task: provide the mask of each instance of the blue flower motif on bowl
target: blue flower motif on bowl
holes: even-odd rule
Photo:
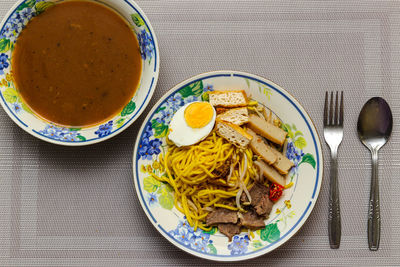
[[[142,29],[140,33],[137,34],[137,38],[138,38],[141,55],[144,60],[153,58],[154,52],[154,46],[153,41],[149,33],[144,29]]]
[[[42,130],[38,133],[54,140],[59,140],[68,142],[83,141],[86,139],[82,136],[81,136],[79,132],[72,129],[73,130],[63,127],[58,127],[54,125],[50,124],[49,124]]]
[[[160,115],[161,115],[160,120],[164,123],[168,125],[172,119],[173,116],[176,111],[171,107],[167,105],[165,108],[166,109],[161,110]]]
[[[207,92],[214,91],[213,85],[211,84],[207,84],[208,85],[205,85],[203,90],[205,91],[203,92]]]
[[[17,102],[16,102],[12,104],[12,109],[13,107],[14,112],[18,114],[21,110],[22,108],[21,104]]]
[[[210,234],[206,233],[198,228],[195,232],[194,228],[190,226],[188,222],[186,221],[186,217],[184,217],[184,221],[180,220],[176,228],[168,232],[169,235],[185,246],[193,249],[200,252],[212,254],[216,254],[216,250],[210,238]]]
[[[244,235],[246,236],[234,236],[232,243],[231,242],[228,246],[228,249],[231,251],[231,255],[237,255],[244,254],[247,252],[250,239],[249,239],[248,235]]]
[[[150,122],[148,122],[145,127],[144,133],[143,137],[145,138],[149,138],[153,135],[153,131],[152,126]]]
[[[167,99],[167,105],[169,106],[176,111],[177,110],[182,106],[183,106],[184,102],[181,94],[178,93],[172,96]]]
[[[151,160],[153,157],[153,155],[157,155],[161,152],[160,147],[162,144],[162,142],[157,138],[150,140],[146,137],[147,138],[142,138],[140,146],[139,153],[140,157],[143,159]]]
[[[160,147],[162,144],[161,140],[157,138],[154,139],[149,142],[149,150],[148,150],[151,155],[155,154],[157,155],[161,152]]]
[[[20,16],[24,24],[26,22],[24,21],[30,20],[34,15],[33,10],[30,8],[26,8],[24,9],[20,12]]]
[[[200,101],[200,98],[192,95],[193,96],[190,96],[184,99],[184,104],[186,104],[197,101]]]
[[[113,126],[113,121],[109,121],[108,123],[101,125],[99,127],[95,133],[96,134],[100,137],[103,137],[109,135],[111,133]]]
[[[287,146],[286,157],[294,163],[294,167],[291,169],[291,173],[296,173],[298,169],[300,163],[302,159],[305,154],[304,153],[301,149],[295,147],[294,143],[292,142],[288,142]]]
[[[0,74],[4,74],[4,71],[3,70],[9,67],[9,60],[8,55],[7,55],[3,53],[1,53],[0,56]]]
[[[152,154],[150,154],[148,150],[149,150],[149,142],[150,144],[149,138],[145,137],[141,140],[139,147],[138,154],[139,152],[139,157],[143,159],[150,160],[152,159]]]
[[[157,202],[157,195],[153,193],[150,193],[148,196],[148,201],[150,206],[152,206],[156,204]]]

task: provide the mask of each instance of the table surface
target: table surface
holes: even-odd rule
[[[0,266],[20,266],[24,265],[57,266],[209,266],[211,262],[191,256],[173,246],[156,231],[145,215],[137,198],[132,177],[132,152],[137,133],[144,116],[162,95],[175,84],[196,74],[214,70],[227,69],[249,72],[271,79],[293,94],[309,113],[322,137],[322,114],[325,90],[343,90],[345,97],[345,116],[344,139],[339,151],[339,174],[342,217],[342,240],[340,249],[334,250],[329,248],[327,233],[329,151],[322,139],[326,170],[319,198],[311,215],[300,231],[284,245],[269,254],[245,262],[225,264],[231,266],[290,265],[400,265],[400,195],[399,191],[400,141],[398,124],[400,113],[400,1],[324,1],[174,0],[137,0],[139,4],[150,20],[158,38],[160,53],[160,75],[155,93],[143,116],[124,132],[104,143],[83,147],[65,147],[53,145],[36,139],[23,131],[0,109]],[[371,168],[369,151],[357,140],[356,122],[363,103],[373,96],[382,96],[391,104],[395,123],[390,141],[380,152],[380,188],[382,220],[382,234],[379,252],[368,251],[366,228]],[[4,16],[15,2],[11,0],[0,0],[0,17]]]

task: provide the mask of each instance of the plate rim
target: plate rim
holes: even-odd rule
[[[131,126],[142,114],[150,102],[154,93],[159,77],[160,61],[158,41],[154,30],[149,19],[137,3],[133,0],[118,0],[126,3],[132,8],[141,16],[149,30],[149,32],[153,39],[155,55],[155,67],[152,76],[152,80],[150,86],[144,99],[136,113],[125,124],[106,136],[96,138],[82,142],[66,142],[49,138],[38,133],[34,129],[24,122],[13,113],[7,105],[3,96],[0,92],[0,103],[3,109],[10,119],[20,128],[30,135],[43,141],[53,144],[70,147],[73,146],[86,146],[102,142],[116,136]],[[10,17],[22,3],[27,0],[17,0],[7,12],[0,22],[0,31],[1,31]],[[94,2],[102,2],[105,0],[99,1],[94,0]],[[102,123],[103,125],[106,121]]]
[[[134,184],[138,198],[142,208],[149,220],[159,233],[172,244],[188,254],[204,259],[220,262],[230,262],[241,261],[255,258],[266,254],[276,249],[285,243],[300,230],[311,214],[318,199],[324,174],[324,163],[321,143],[321,139],[316,128],[315,124],[308,113],[296,98],[284,88],[271,80],[257,75],[241,71],[229,70],[220,70],[201,73],[184,80],[174,86],[162,95],[162,97],[157,101],[144,119],[136,137],[132,158],[132,168]],[[160,105],[170,96],[183,86],[198,80],[220,75],[223,74],[232,77],[248,77],[259,82],[265,83],[272,87],[284,97],[286,97],[300,112],[314,136],[316,152],[319,158],[319,169],[316,170],[317,178],[314,190],[311,198],[305,210],[297,221],[281,240],[261,249],[248,254],[235,256],[229,255],[218,255],[207,254],[191,250],[170,237],[162,226],[158,224],[151,213],[149,213],[148,208],[143,201],[143,197],[142,193],[139,189],[138,180],[138,168],[136,162],[138,161],[137,154],[141,135],[148,121]]]

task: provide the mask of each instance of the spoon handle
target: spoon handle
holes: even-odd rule
[[[371,149],[372,157],[372,175],[371,182],[370,197],[368,219],[368,239],[369,249],[372,251],[377,251],[379,247],[380,238],[381,222],[380,213],[379,192],[378,169],[378,149]]]
[[[333,149],[331,154],[330,177],[329,208],[328,221],[328,225],[329,241],[331,249],[335,249],[339,248],[341,239],[341,221],[340,212],[339,191],[337,175],[338,174],[337,155],[337,150]]]

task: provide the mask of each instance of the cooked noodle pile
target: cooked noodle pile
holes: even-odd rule
[[[175,192],[174,205],[180,212],[184,213],[190,225],[197,229],[198,227],[206,231],[211,230],[212,226],[207,227],[205,223],[206,216],[214,209],[218,207],[226,208],[232,210],[242,210],[240,198],[244,191],[251,203],[251,198],[248,190],[256,180],[260,178],[258,170],[253,164],[252,158],[253,154],[250,148],[243,150],[227,142],[227,141],[213,132],[204,140],[197,144],[186,147],[176,147],[173,143],[169,143],[168,150],[164,157],[161,161],[166,171],[166,176],[155,176],[156,179],[169,183],[173,188]]]

